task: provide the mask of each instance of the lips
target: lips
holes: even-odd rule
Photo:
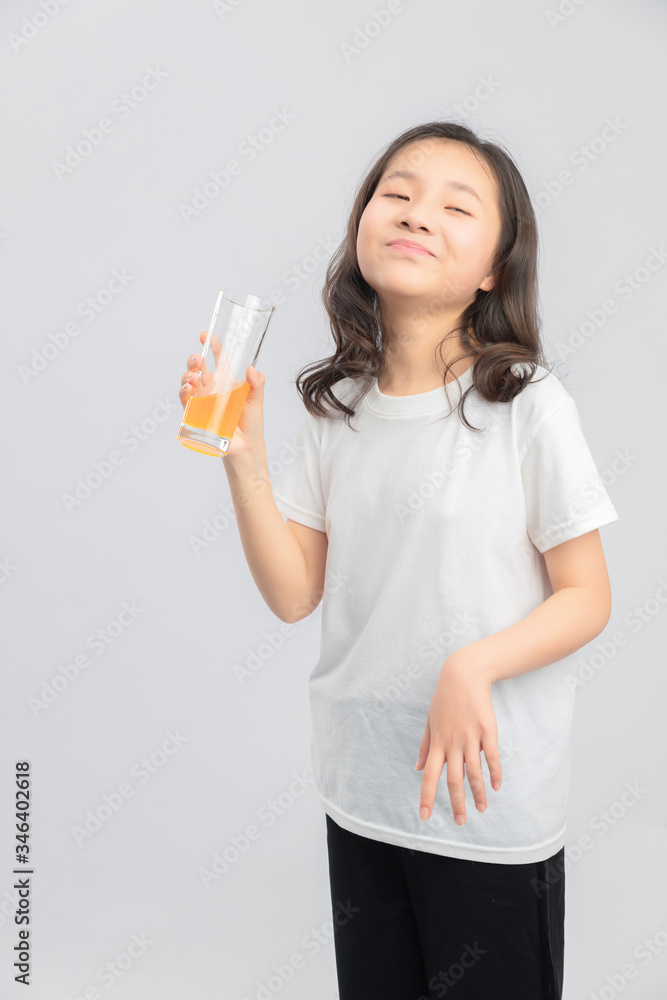
[[[416,242],[402,239],[398,239],[389,242],[387,245],[409,253],[414,253],[432,256],[436,256],[434,254],[421,244]]]

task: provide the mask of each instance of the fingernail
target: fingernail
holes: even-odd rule
[[[427,819],[429,814],[429,812],[428,807],[422,807],[420,811],[420,816],[422,820]]]
[[[486,808],[486,804],[484,803],[482,803],[477,806],[479,812],[483,812]]]
[[[418,759],[415,765],[414,771],[418,770],[419,764],[419,759]]]
[[[462,825],[464,823],[465,819],[463,815],[459,814],[455,815],[455,820],[458,825]]]

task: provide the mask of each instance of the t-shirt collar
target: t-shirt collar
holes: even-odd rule
[[[379,390],[377,377],[374,379],[364,398],[364,404],[373,413],[388,417],[418,416],[428,414],[452,412],[458,404],[460,397],[472,383],[472,365],[458,378],[447,383],[446,387],[443,385],[432,390],[417,394],[396,396],[386,395]]]

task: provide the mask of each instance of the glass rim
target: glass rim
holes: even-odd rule
[[[245,309],[262,312],[274,311],[276,307],[270,300],[255,295],[254,297],[259,299],[260,304],[258,306],[248,305],[243,301],[238,300],[242,300],[255,293],[248,292],[245,289],[233,288],[231,289],[219,289],[218,294],[228,301]]]

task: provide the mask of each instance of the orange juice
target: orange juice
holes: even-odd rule
[[[214,393],[191,397],[188,401],[184,412],[183,421],[189,428],[200,430],[210,435],[221,439],[220,449],[226,451],[237,427],[239,419],[250,389],[249,383],[244,380],[240,385],[229,391],[218,394]],[[220,457],[220,450],[198,441],[178,436],[184,446],[203,453]]]

